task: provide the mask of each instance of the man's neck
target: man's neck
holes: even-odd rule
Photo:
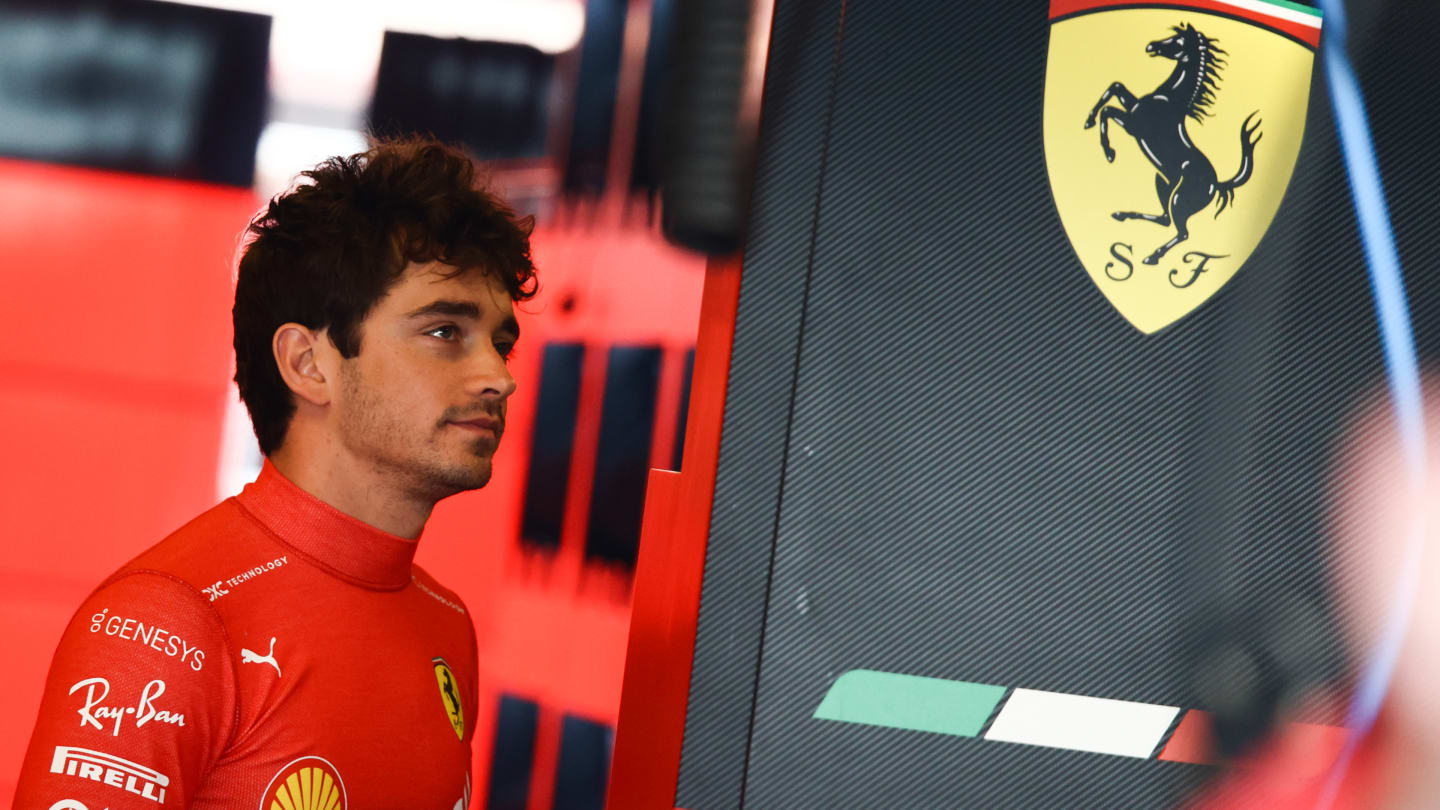
[[[341,512],[386,532],[408,539],[415,539],[419,537],[433,509],[433,502],[417,499],[396,487],[394,478],[352,459],[339,459],[310,455],[289,451],[289,447],[283,447],[270,456],[270,461],[279,472],[298,487]]]

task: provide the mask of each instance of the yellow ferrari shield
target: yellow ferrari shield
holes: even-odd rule
[[[465,724],[462,705],[460,697],[459,687],[452,671],[442,657],[434,657],[432,663],[446,716],[459,739],[463,740]]]
[[[1061,222],[1084,269],[1114,307],[1142,333],[1153,334],[1195,310],[1224,286],[1248,260],[1278,212],[1301,146],[1321,18],[1317,10],[1281,0],[1166,0],[1163,7],[1147,8],[1125,0],[1052,0],[1044,118],[1044,141],[1049,180]]]

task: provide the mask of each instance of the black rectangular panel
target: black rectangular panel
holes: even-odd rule
[[[538,705],[532,701],[508,695],[501,695],[495,730],[495,738],[490,770],[487,810],[526,810],[529,800],[529,792],[534,762],[534,751],[538,717]]]
[[[371,125],[379,134],[404,135],[423,132],[448,142],[463,142],[480,160],[538,157],[545,153],[547,112],[555,58],[527,45],[386,32],[371,110]]]
[[[262,15],[167,3],[111,0],[8,0],[0,5],[0,155],[243,186],[252,184],[256,147],[265,118],[270,17]]]
[[[672,457],[672,470],[678,471],[682,470],[683,457],[695,355],[695,350],[692,346],[686,354]]]
[[[579,399],[579,391],[585,351],[583,344],[549,344],[544,347],[522,518],[522,541],[552,551],[559,546],[571,465]]]
[[[654,426],[656,397],[662,351],[657,347],[632,347],[616,346],[610,351],[585,551],[587,558],[633,566],[638,543]]]
[[[569,191],[597,194],[604,190],[607,176],[611,133],[616,102],[628,5],[626,0],[589,0],[585,5],[585,26],[581,46],[580,73],[574,96],[575,103],[564,184]]]
[[[614,728],[571,715],[563,717],[561,742],[552,807],[556,810],[604,810],[608,771],[613,747]]]
[[[651,5],[650,30],[646,53],[630,185],[634,189],[642,189],[652,194],[658,191],[661,183],[660,161],[661,123],[663,119],[663,99],[669,75],[670,43],[673,36],[676,0],[653,0]]]

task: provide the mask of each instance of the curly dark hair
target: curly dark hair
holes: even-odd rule
[[[367,152],[329,159],[306,173],[299,186],[274,198],[250,223],[239,265],[233,314],[236,361],[235,382],[249,411],[261,451],[268,456],[281,446],[297,406],[272,353],[273,334],[283,323],[296,322],[316,330],[325,329],[344,358],[360,354],[364,318],[402,276],[408,264],[437,261],[456,268],[449,278],[477,269],[503,281],[513,301],[527,300],[536,293],[536,281],[529,243],[534,217],[518,217],[498,196],[482,187],[474,162],[460,150],[426,138],[379,140]]]

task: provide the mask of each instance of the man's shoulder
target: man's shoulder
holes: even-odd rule
[[[142,571],[186,583],[201,593],[213,583],[253,566],[260,557],[273,554],[274,543],[233,498],[229,498],[197,516],[120,567],[106,579],[107,583]]]

